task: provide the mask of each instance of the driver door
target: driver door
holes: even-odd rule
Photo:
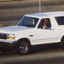
[[[45,18],[49,20],[50,24],[49,23],[50,27],[49,25],[50,28],[48,29],[44,29],[42,28],[43,24],[42,24],[44,19],[41,20],[37,29],[36,28],[35,38],[33,42],[33,44],[44,44],[49,43],[53,43],[54,41],[55,36],[53,35],[55,35],[55,31],[51,29],[51,23],[49,18]]]

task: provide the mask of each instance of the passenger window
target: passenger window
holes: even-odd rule
[[[55,18],[59,25],[64,25],[64,16],[59,16],[61,17],[55,17]]]
[[[47,19],[42,19],[38,27],[38,28],[45,29],[51,29],[51,26],[50,19],[46,18]]]

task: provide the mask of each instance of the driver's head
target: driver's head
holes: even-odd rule
[[[49,21],[46,19],[44,19],[44,23],[47,23]]]

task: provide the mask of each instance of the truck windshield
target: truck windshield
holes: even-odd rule
[[[35,27],[39,19],[37,18],[30,17],[24,16],[18,25],[19,26],[31,27]]]

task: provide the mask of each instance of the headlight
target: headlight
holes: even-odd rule
[[[7,37],[7,39],[15,39],[15,35],[13,34],[8,34]]]

